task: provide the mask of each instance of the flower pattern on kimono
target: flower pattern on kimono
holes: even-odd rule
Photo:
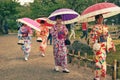
[[[42,38],[42,42],[38,43],[40,44],[39,50],[40,48],[40,51],[45,51],[45,50],[47,46],[47,39],[49,32],[48,28],[46,27],[48,26],[42,26],[41,28],[41,32],[37,31],[36,32],[36,36]]]
[[[18,39],[21,39],[24,40],[24,45],[22,45],[22,47],[21,47],[24,52],[24,53],[29,53],[31,51],[31,40],[32,38],[31,38],[31,35],[32,35],[32,29],[29,27],[28,26],[22,26],[22,27],[20,27],[20,29],[18,30]],[[23,36],[23,32],[25,34],[27,33],[27,35]],[[24,30],[24,31],[21,30]],[[24,31],[26,31],[24,32]],[[28,31],[28,32],[27,32]]]
[[[67,63],[67,50],[65,49],[67,49],[65,44],[65,40],[66,38],[62,36],[59,36],[58,38],[58,34],[56,25],[54,26],[53,26],[50,32],[52,34],[53,38],[53,49],[55,61],[55,65],[58,66],[60,66],[65,67]],[[67,28],[63,25],[61,27],[62,30],[68,32]]]
[[[107,40],[103,42],[99,42],[98,44],[100,44],[100,49],[95,51],[94,50],[95,56],[95,60],[96,70],[95,71],[96,79],[99,79],[100,75],[101,76],[105,77],[106,75],[106,51],[110,50],[109,49],[114,47],[114,45],[112,41],[112,39],[111,39]],[[93,43],[90,43],[94,45],[97,39],[98,41],[103,34],[104,38],[108,39],[108,37],[111,37],[109,36],[108,27],[105,25],[98,24],[94,26],[90,33],[90,42],[91,42]]]

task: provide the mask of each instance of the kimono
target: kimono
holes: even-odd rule
[[[47,26],[43,26],[42,28],[41,26],[41,32],[37,31],[36,34],[38,38],[39,36],[42,40],[43,41],[38,44],[40,44],[39,49],[40,51],[45,52],[45,50],[47,46],[47,38],[49,34],[49,28],[48,30]]]
[[[100,79],[100,76],[105,77],[106,75],[106,53],[110,51],[111,50],[115,50],[115,48],[114,43],[113,43],[109,33],[108,31],[108,27],[106,25],[100,24],[96,24],[98,25],[95,25],[92,29],[90,33],[90,40],[91,44],[90,42],[92,48],[93,48],[95,56],[94,59],[95,57],[94,61],[95,59],[95,67],[96,65],[95,74],[95,79],[98,80]]]
[[[18,39],[21,40],[21,38],[24,42],[24,45],[21,45],[21,48],[24,53],[25,57],[28,57],[29,55],[30,50],[31,52],[31,39],[32,29],[30,27],[26,26],[23,26],[19,28],[18,33]]]
[[[66,36],[64,32],[68,33],[68,31],[66,27],[66,26],[63,25],[59,28],[61,28],[61,31],[57,32],[59,31],[57,31],[58,27],[56,27],[56,24],[51,30],[50,32],[53,38],[53,53],[55,62],[55,66],[60,66],[64,68],[68,67],[67,66],[67,49],[65,43]]]

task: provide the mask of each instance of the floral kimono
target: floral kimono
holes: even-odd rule
[[[57,31],[58,27],[56,27],[56,25],[51,29],[50,33],[52,34],[53,40],[53,50],[55,62],[56,67],[57,66],[63,66],[61,67],[66,68],[67,62],[67,49],[65,43],[66,36],[65,35],[64,30],[67,34],[68,32],[68,31],[66,27],[66,26],[63,25],[59,28],[61,28],[61,31],[57,32],[59,31]]]
[[[18,31],[18,39],[21,40],[21,38],[24,42],[24,46],[23,44],[21,48],[23,50],[25,58],[28,58],[29,54],[29,53],[31,50],[31,39],[32,29],[30,27],[26,26],[24,26],[20,27],[20,29]]]
[[[108,32],[108,27],[106,25],[100,24],[98,24],[93,27],[91,32],[90,33],[90,41],[94,51],[95,57],[95,63],[96,67],[95,74],[95,79],[98,80],[100,79],[100,76],[105,77],[106,75],[106,52],[109,52],[111,50],[115,50],[115,47],[113,43],[109,33]]]
[[[42,40],[42,42],[40,42],[40,46],[39,47],[40,51],[44,52],[45,54],[45,50],[47,46],[47,38],[49,34],[49,28],[48,30],[47,26],[43,26],[42,28],[41,26],[41,32],[37,31],[36,34],[38,38],[39,36]]]

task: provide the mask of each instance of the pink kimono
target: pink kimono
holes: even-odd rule
[[[52,34],[53,40],[53,50],[55,62],[55,66],[63,66],[61,67],[66,68],[67,64],[67,49],[65,43],[66,36],[64,32],[68,33],[68,31],[66,27],[66,26],[63,25],[59,28],[61,28],[61,31],[58,32],[57,29],[58,31],[58,27],[56,27],[56,25],[51,29],[50,33]]]

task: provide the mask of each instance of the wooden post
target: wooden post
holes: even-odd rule
[[[67,50],[67,59],[68,63],[71,63],[71,58],[70,53],[68,47]]]
[[[87,60],[86,62],[87,58],[87,53],[84,53],[85,61],[84,65],[86,70],[87,67]]]
[[[119,61],[117,61],[117,79],[120,77],[118,76],[119,74]]]
[[[74,55],[74,50],[72,50],[72,54]]]
[[[80,51],[78,51],[78,68],[80,68]]]
[[[96,3],[98,3],[98,0],[95,0]]]
[[[94,72],[95,68],[95,62],[94,64],[95,59],[95,55],[94,54],[93,59],[92,66],[93,64],[92,68],[92,72]]]
[[[74,65],[75,60],[74,53],[76,51],[72,50],[72,56],[73,54],[72,63],[73,67]]]
[[[116,80],[117,78],[117,72],[116,74],[117,68],[117,60],[114,60],[114,64],[113,62],[114,66],[113,71],[113,80]]]

